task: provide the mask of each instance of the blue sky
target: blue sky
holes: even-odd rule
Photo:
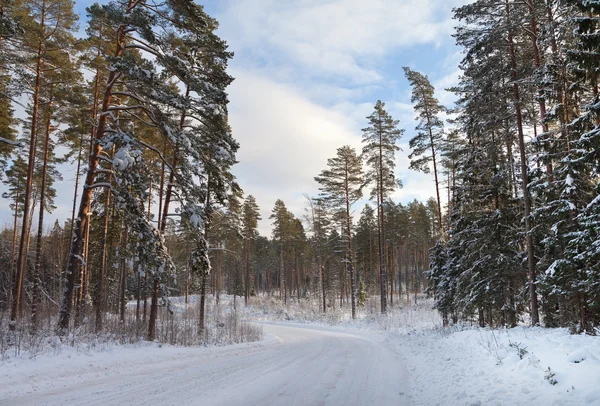
[[[265,235],[270,235],[269,215],[276,199],[281,198],[291,211],[301,218],[305,204],[303,194],[316,195],[318,186],[313,179],[326,165],[327,158],[334,156],[337,148],[346,144],[361,149],[361,131],[378,98],[386,103],[388,110],[406,132],[400,144],[404,151],[397,154],[397,175],[405,185],[393,196],[396,201],[424,200],[435,195],[432,176],[408,170],[408,140],[414,135],[415,117],[410,101],[410,89],[402,71],[404,65],[427,74],[438,91],[438,98],[450,108],[454,98],[442,89],[456,83],[459,73],[457,66],[461,56],[451,36],[453,31],[452,8],[468,2],[464,0],[209,0],[202,3],[208,13],[220,22],[219,34],[236,54],[230,65],[231,74],[236,78],[230,89],[230,119],[234,134],[241,146],[234,172],[246,194],[253,194],[257,199],[263,219],[258,230]],[[48,223],[70,216],[74,168],[64,168],[64,181],[57,183],[59,206]],[[10,215],[7,201],[0,203],[0,222],[8,224]],[[93,2],[77,1],[76,10],[82,15],[81,30],[85,28],[84,8]]]

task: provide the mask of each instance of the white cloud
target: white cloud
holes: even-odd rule
[[[429,43],[439,45],[441,39],[449,38],[454,23],[449,19],[452,6],[463,4],[465,0],[331,0],[327,1],[307,0],[229,0],[223,13],[218,17],[222,22],[222,31],[235,51],[248,52],[258,59],[288,59],[306,69],[313,70],[315,75],[332,75],[349,79],[356,83],[371,83],[379,81],[382,77],[376,66],[376,61],[395,49]]]
[[[353,119],[332,110],[316,105],[289,86],[277,83],[266,78],[249,72],[237,71],[232,74],[237,78],[230,90],[231,105],[230,120],[234,135],[241,145],[238,157],[239,163],[235,166],[234,171],[246,193],[255,195],[261,208],[262,217],[261,232],[268,235],[269,225],[268,216],[277,198],[282,199],[297,216],[301,215],[303,203],[302,192],[317,194],[317,185],[313,179],[326,165],[327,159],[335,155],[337,148],[347,144],[360,149],[360,128],[353,127]]]
[[[236,79],[230,90],[231,106],[230,119],[234,135],[241,145],[238,155],[239,164],[233,169],[246,194],[254,194],[261,209],[262,220],[259,226],[259,233],[270,236],[271,222],[268,218],[276,199],[282,199],[288,208],[298,217],[302,217],[306,202],[303,193],[315,196],[318,192],[318,186],[314,179],[325,166],[327,159],[335,155],[337,148],[347,144],[361,151],[361,128],[366,126],[366,116],[372,112],[374,106],[369,103],[347,103],[328,108],[315,104],[292,87],[248,71],[234,71]],[[394,194],[394,199],[405,202],[415,199],[424,200],[434,195],[433,176],[408,171],[408,135],[402,142],[404,151],[397,154],[397,174],[404,184],[404,188]],[[389,111],[395,118],[410,119],[410,123],[405,120],[401,125],[412,128],[412,117],[414,113],[411,105],[396,102],[389,104]]]
[[[405,186],[392,197],[398,201],[423,200],[435,195],[432,176],[408,170],[408,142],[416,124],[408,87],[401,70],[392,73],[383,65],[398,56],[398,51],[426,44],[448,44],[454,22],[450,18],[452,7],[464,4],[467,0],[213,0],[220,12],[215,16],[221,24],[219,35],[229,43],[236,55],[233,60],[231,73],[236,79],[230,89],[230,120],[236,139],[242,144],[234,171],[246,193],[256,196],[263,218],[258,229],[262,235],[270,235],[270,212],[277,198],[283,199],[290,210],[301,218],[305,204],[303,192],[316,195],[318,186],[313,179],[326,165],[326,160],[334,155],[337,148],[346,144],[361,150],[361,132],[376,100],[382,98],[388,110],[406,131],[397,160],[397,175]],[[439,49],[441,66],[438,71],[430,72],[444,105],[451,98],[441,90],[457,78],[457,54],[454,49]],[[56,215],[62,220],[70,217],[72,175],[67,181],[57,183],[59,209],[49,218],[48,225]],[[419,70],[434,70],[432,66],[405,61],[392,60],[400,66],[410,65]],[[0,201],[0,223],[10,221],[10,213],[5,202]],[[429,60],[437,56],[424,55]],[[357,205],[356,216],[361,211]]]

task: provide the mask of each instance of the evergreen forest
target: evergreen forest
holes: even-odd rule
[[[218,32],[218,22],[193,0],[114,0],[87,6],[85,18],[78,17],[73,0],[0,0],[0,177],[12,224],[0,230],[0,328],[17,341],[20,334],[51,333],[65,340],[82,331],[185,345],[210,342],[223,320],[212,303],[227,295],[247,304],[256,296],[287,303],[313,303],[322,314],[342,307],[358,318],[369,298],[376,298],[379,313],[430,296],[446,326],[469,322],[484,327],[514,327],[520,324],[547,327],[567,327],[574,333],[598,334],[600,323],[600,0],[477,0],[453,10],[454,39],[462,51],[459,82],[450,89],[457,103],[446,107],[426,74],[406,66],[396,76],[410,86],[414,121],[400,122],[383,100],[372,100],[371,112],[354,132],[361,137],[361,149],[342,144],[312,177],[320,192],[304,196],[304,210],[294,213],[281,198],[272,203],[268,219],[260,215],[261,196],[246,193],[233,171],[243,144],[230,123],[228,90],[234,79],[228,65],[235,56]],[[397,167],[400,139],[409,144],[409,170],[427,174],[434,194],[428,199],[399,202],[403,183]],[[58,200],[56,185],[65,167],[75,168],[68,218],[48,222]],[[197,309],[176,327],[171,298],[197,299]],[[259,221],[270,222],[271,235],[259,234]]]

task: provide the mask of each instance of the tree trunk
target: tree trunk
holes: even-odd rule
[[[513,91],[515,103],[516,114],[522,178],[522,189],[524,204],[524,211],[526,231],[527,258],[529,279],[529,287],[531,314],[531,321],[532,325],[539,325],[539,317],[538,302],[536,288],[536,274],[533,237],[531,232],[532,228],[531,213],[531,198],[528,187],[529,180],[523,129],[522,122],[522,115],[520,105],[519,87],[517,83],[517,64],[512,33],[509,29],[508,37],[508,41],[511,64],[511,78],[513,82]],[[507,18],[510,18],[510,5],[508,0],[506,0],[506,8]]]
[[[79,141],[78,162],[77,160],[76,174],[74,190],[72,210],[70,230],[69,235],[73,234],[75,216],[79,184],[79,179],[81,168],[81,158],[83,138],[84,136],[82,131]]]
[[[40,299],[40,295],[39,278],[41,262],[41,253],[45,206],[45,194],[50,140],[52,111],[53,103],[53,97],[51,96],[49,101],[47,118],[45,132],[44,153],[40,195],[40,203],[38,221],[38,229],[36,245],[36,254],[33,277],[33,293],[31,309],[32,314],[31,319],[32,325],[31,327],[34,334],[37,329],[38,321],[38,316],[37,312]]]
[[[428,131],[430,139],[430,143],[432,156],[434,176],[436,190],[436,194],[438,206],[437,211],[438,219],[440,230],[440,234],[442,241],[445,239],[444,227],[443,226],[441,210],[441,202],[439,188],[439,184],[437,166],[435,146],[434,142],[433,133],[431,127],[431,119],[429,111],[427,107],[425,107],[426,115],[427,117]],[[423,95],[423,100],[425,100],[425,95]]]
[[[139,263],[135,262],[137,263],[134,263],[134,271],[136,274],[137,281],[136,296],[136,318],[135,316],[136,323],[139,323],[140,317],[140,307],[141,285],[141,280],[139,272]]]
[[[321,282],[322,294],[322,311],[324,315],[326,312],[326,297],[325,276],[325,271],[324,267],[322,263],[322,258],[320,253],[319,252],[318,259],[318,264]]]
[[[280,257],[279,278],[280,297],[281,298],[279,299],[284,300],[284,291],[285,289],[283,277],[283,246],[281,242],[280,243]]]
[[[534,0],[530,0],[526,2],[530,15],[530,31],[532,43],[534,62],[536,69],[541,68],[541,61],[539,48],[537,44],[538,34],[536,17],[534,11]],[[537,98],[539,107],[540,121],[543,133],[548,134],[549,128],[547,122],[545,121],[546,115],[546,103],[542,89],[538,89],[538,96]],[[546,165],[546,172],[550,182],[552,182],[553,174],[553,166],[550,160]]]
[[[249,241],[247,237],[244,241],[244,260],[245,284],[244,289],[245,295],[244,299],[247,306],[250,293],[250,276],[249,253]]]
[[[162,215],[160,219],[159,232],[164,236],[165,231],[166,229],[168,213],[177,163],[177,151],[173,150],[173,159],[165,196]],[[153,341],[155,337],[156,319],[158,315],[158,310],[157,308],[158,304],[159,284],[158,275],[155,275],[153,282],[152,296],[150,318],[148,328],[148,337],[149,341]],[[179,129],[183,128],[185,122],[186,114],[185,110],[181,113]],[[189,86],[186,88],[185,99],[189,96],[190,91]],[[161,183],[161,189],[162,187],[162,181]]]
[[[93,187],[95,181],[99,158],[102,149],[99,143],[93,143],[92,153],[90,154],[87,174],[76,220],[75,221],[72,242],[66,272],[65,288],[59,315],[58,328],[59,335],[64,336],[67,332],[70,320],[75,282],[76,271],[81,263],[82,244],[83,231],[87,226]],[[115,81],[117,75],[117,71],[111,70],[108,75],[107,82],[104,92],[101,113],[108,113],[113,96],[112,91]],[[119,57],[122,53],[124,49],[126,34],[126,25],[120,25],[117,31],[116,47],[114,56]],[[100,113],[94,139],[99,139],[103,138],[107,122],[107,114],[101,114]],[[127,8],[127,14],[139,3],[134,3],[134,0],[129,0]]]
[[[159,285],[157,279],[155,279],[153,285],[153,289],[150,310],[149,322],[148,337],[148,341],[154,341],[156,332],[156,326],[158,307]]]
[[[147,320],[147,273],[145,273],[143,283],[143,316],[142,323],[145,324]]]
[[[393,294],[394,290],[395,274],[395,261],[394,248],[395,247],[391,246],[389,248],[390,252],[389,257],[390,255],[390,262],[389,266],[390,272],[390,307],[393,307]]]
[[[378,203],[379,225],[378,242],[379,240],[380,280],[381,310],[381,313],[387,313],[387,275],[385,267],[384,246],[385,242],[384,225],[384,209],[383,176],[383,136],[381,128],[379,131],[379,169],[378,192],[379,199]]]
[[[186,274],[185,295],[185,304],[187,305],[189,301],[189,292],[190,272],[190,254],[189,247],[186,247]]]
[[[417,302],[417,295],[419,286],[418,269],[418,259],[417,246],[415,242],[413,253],[414,257],[414,273],[413,277],[414,297],[414,303],[416,306]]]
[[[397,248],[398,252],[398,261],[397,259],[398,267],[398,283],[397,287],[398,291],[398,300],[399,304],[401,302],[402,290],[402,279],[401,281],[402,275],[402,262],[403,258],[402,253],[402,246],[399,245]]]
[[[295,266],[296,278],[297,292],[297,296],[298,304],[300,301],[300,271],[298,265],[298,256],[297,249],[295,246],[294,251]]]
[[[27,176],[24,201],[22,225],[19,248],[17,256],[16,271],[13,293],[13,299],[9,327],[10,331],[15,329],[17,320],[20,316],[23,284],[24,275],[27,262],[28,248],[31,199],[35,162],[35,158],[37,142],[37,133],[40,93],[41,87],[43,44],[40,40],[38,47],[36,66],[36,73],[34,85],[32,114],[31,117],[31,132],[29,150]],[[42,0],[42,5],[40,27],[43,33],[45,31],[46,1]]]
[[[106,197],[104,206],[104,220],[100,253],[101,251],[101,257],[100,268],[98,272],[97,279],[96,304],[96,310],[95,312],[96,316],[95,329],[96,333],[102,332],[103,326],[104,292],[104,283],[106,270],[107,256],[107,242],[110,217],[109,211],[111,199],[111,190],[109,187],[106,191]],[[109,184],[112,180],[112,175],[109,175]],[[114,155],[114,147],[113,152],[110,156]]]
[[[346,221],[347,247],[347,261],[350,277],[351,303],[351,309],[352,319],[356,319],[356,289],[354,273],[353,258],[352,236],[351,231],[350,201],[348,179],[349,181],[349,172],[348,163],[346,160],[345,167],[345,174],[344,185],[345,191]]]
[[[124,242],[122,246],[120,247],[124,253],[122,253],[121,264],[121,271],[120,302],[120,322],[124,323],[125,319],[126,297],[126,289],[127,267],[127,259],[125,255],[127,248],[128,243],[129,231],[127,226],[125,223],[125,233]]]
[[[200,287],[200,310],[199,329],[200,333],[204,333],[205,323],[205,314],[206,286],[207,276],[208,269],[202,269]],[[211,192],[210,187],[210,174],[207,179],[207,187],[205,209],[204,233],[204,237],[206,241],[206,246],[208,250],[209,233],[211,223],[212,211],[210,195]],[[188,90],[185,95],[189,94],[189,88]],[[183,119],[182,121],[182,127],[183,125]]]
[[[17,223],[19,206],[20,188],[20,179],[18,176],[17,181],[17,188],[15,200],[15,205],[14,218],[13,231],[11,251],[11,260],[9,272],[8,298],[7,305],[8,307],[12,302],[12,297],[13,275],[15,272],[15,254],[17,242]]]

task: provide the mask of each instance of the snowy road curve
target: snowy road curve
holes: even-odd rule
[[[380,342],[363,337],[302,327],[265,324],[264,330],[268,338],[262,345],[223,348],[210,352],[190,349],[158,359],[149,357],[150,365],[131,357],[131,363],[114,356],[114,365],[102,358],[102,373],[98,373],[98,368],[91,368],[91,373],[81,372],[74,374],[56,369],[56,376],[43,376],[43,370],[33,377],[33,383],[14,377],[14,384],[9,388],[0,389],[0,405],[132,405],[136,404],[215,405],[404,405],[409,404],[407,373],[397,354]],[[68,368],[68,361],[62,368]]]

